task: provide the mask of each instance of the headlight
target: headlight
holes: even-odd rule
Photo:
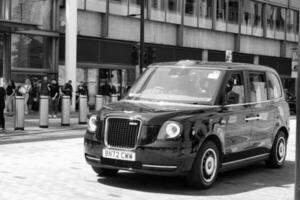
[[[158,135],[158,139],[172,139],[177,137],[180,136],[180,135],[182,131],[182,126],[179,122],[171,121],[167,121],[162,127]]]
[[[87,128],[89,132],[96,132],[97,126],[97,116],[95,115],[91,115],[88,121],[88,124]]]

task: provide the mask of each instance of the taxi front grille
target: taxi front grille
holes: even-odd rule
[[[125,118],[108,118],[106,121],[105,135],[106,137],[106,144],[111,147],[123,148],[127,149],[131,149],[135,147],[137,143],[138,137],[140,130],[141,125],[141,121],[135,119],[133,120]]]

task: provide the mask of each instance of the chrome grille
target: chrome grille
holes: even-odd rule
[[[106,122],[105,133],[105,138],[107,146],[121,148],[131,149],[135,147],[137,142],[138,137],[140,130],[141,125],[141,121],[136,119],[132,120],[127,118],[107,118]]]

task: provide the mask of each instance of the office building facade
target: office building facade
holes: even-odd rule
[[[156,62],[171,61],[183,59],[193,59],[209,61],[225,61],[226,50],[231,50],[233,62],[255,63],[270,66],[278,71],[283,81],[285,87],[294,92],[295,80],[291,76],[292,55],[296,48],[299,38],[299,16],[300,2],[296,0],[145,0],[145,52],[145,64]],[[140,28],[140,0],[78,0],[77,80],[88,82],[91,96],[97,94],[99,86],[107,81],[112,83],[117,89],[118,93],[122,95],[126,87],[131,85],[136,76],[137,57],[136,52],[138,48]],[[60,10],[61,30],[59,63],[60,61],[59,71],[60,77],[64,77],[64,37],[63,30],[65,5],[63,3]]]
[[[0,0],[0,77],[4,77],[7,79],[11,79],[18,83],[23,83],[26,78],[40,78],[45,75],[52,76],[57,76],[58,56],[59,32],[59,17],[58,19],[59,4],[59,0]]]

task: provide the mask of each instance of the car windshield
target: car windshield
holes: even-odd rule
[[[129,91],[124,99],[131,100],[161,101],[174,102],[188,103],[197,104],[210,104],[216,92],[217,88],[220,84],[223,71],[214,69],[190,67],[150,67],[143,74],[139,79],[133,86]]]

